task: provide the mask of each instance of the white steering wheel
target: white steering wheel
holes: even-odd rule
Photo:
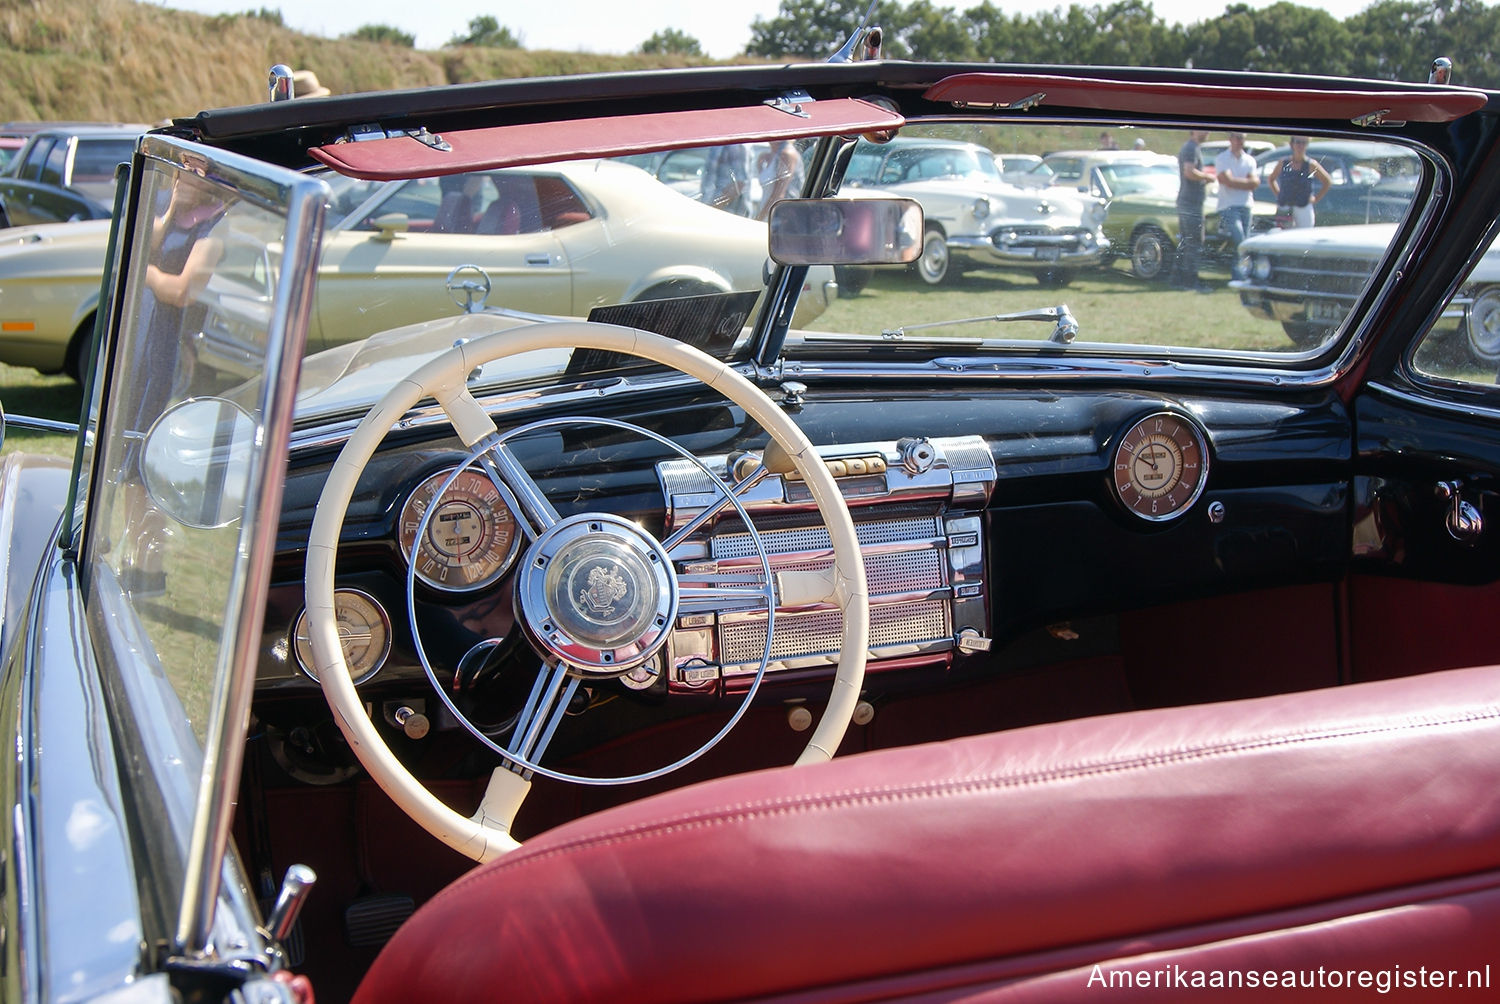
[[[851,515],[830,472],[795,423],[754,385],[724,364],[681,342],[645,331],[587,322],[557,322],[493,331],[453,347],[393,387],[368,413],[351,436],[328,474],[310,532],[305,572],[306,609],[316,673],[339,726],[362,765],[403,811],[440,841],[481,862],[520,846],[509,830],[531,782],[521,771],[557,775],[502,749],[510,765],[496,767],[477,812],[467,817],[448,807],[415,778],[393,754],[368,716],[352,681],[340,643],[334,610],[335,564],[343,522],[358,479],[389,430],[423,398],[433,397],[448,415],[457,434],[506,496],[530,539],[515,568],[517,617],[533,627],[525,633],[545,663],[532,696],[514,728],[515,736],[549,731],[579,679],[615,676],[655,657],[665,644],[681,598],[691,595],[699,610],[716,594],[680,585],[666,546],[636,525],[604,512],[560,517],[512,453],[490,417],[466,388],[466,380],[475,368],[504,357],[537,350],[575,348],[619,352],[666,365],[698,379],[744,409],[772,437],[761,469],[723,492],[712,512],[741,505],[735,495],[765,474],[795,467],[809,488],[830,536],[834,560],[830,571],[777,573],[774,592],[764,589],[766,604],[833,603],[842,613],[841,647],[829,702],[797,764],[828,760],[839,746],[860,696],[868,647],[869,613],[862,557]],[[602,563],[610,589],[630,598],[619,616],[603,620],[574,599],[578,585]],[[718,595],[743,599],[746,590],[727,589]],[[737,717],[698,752],[706,750],[732,726]]]

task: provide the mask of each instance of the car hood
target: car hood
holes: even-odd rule
[[[1396,224],[1359,224],[1355,225],[1284,229],[1253,237],[1240,244],[1244,253],[1305,253],[1326,254],[1332,251],[1345,256],[1354,255],[1376,258],[1384,257],[1390,245]]]
[[[389,389],[429,359],[452,347],[458,340],[469,340],[491,332],[536,323],[536,318],[476,312],[387,330],[363,339],[306,356],[302,363],[296,410],[298,420],[366,409]],[[507,357],[484,365],[469,382],[489,385],[560,373],[566,367],[572,351],[565,349]]]

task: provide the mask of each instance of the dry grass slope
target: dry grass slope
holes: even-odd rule
[[[327,39],[298,33],[254,13],[213,16],[177,11],[131,0],[0,0],[0,120],[85,119],[156,122],[206,109],[264,101],[267,69],[277,63],[312,69],[334,93],[377,91],[501,78],[688,65],[682,58],[494,49],[450,49],[423,51],[361,41]]]

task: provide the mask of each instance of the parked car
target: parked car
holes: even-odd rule
[[[1181,180],[1175,163],[1121,163],[1092,168],[1090,191],[1109,203],[1103,231],[1110,242],[1110,258],[1128,258],[1133,275],[1146,280],[1163,280],[1170,274],[1180,238],[1176,202]],[[1238,253],[1229,235],[1221,230],[1217,206],[1217,186],[1211,185],[1205,199],[1205,261],[1229,269]],[[1251,203],[1251,233],[1258,233],[1273,227],[1274,208],[1261,203]]]
[[[702,175],[709,148],[664,151],[660,153],[631,155],[619,159],[625,162],[641,168],[674,190],[696,200],[705,201],[702,189]],[[748,189],[748,215],[757,216],[764,196],[759,167],[761,158],[769,155],[769,143],[753,143],[748,145],[746,162],[750,173],[746,181]]]
[[[1492,999],[1500,921],[1500,645],[1489,615],[1500,601],[1500,386],[1427,351],[1500,221],[1500,93],[1426,84],[1162,68],[1112,81],[1097,68],[872,60],[528,78],[202,111],[139,140],[73,458],[14,448],[0,460],[0,647],[4,656],[4,985],[18,999],[189,1002],[569,1001],[856,1000],[1162,1000],[1182,982],[1213,997],[1438,999],[1435,987]],[[1343,137],[1372,108],[1387,112],[1379,137],[1417,157],[1420,227],[1393,228],[1345,322],[1316,347],[1298,348],[1223,289],[1199,296],[1132,281],[1065,303],[1032,283],[967,283],[936,291],[891,267],[920,250],[920,205],[838,192],[862,137],[989,135],[997,149],[1109,132],[1201,126]],[[582,180],[625,178],[594,159],[772,138],[806,142],[810,197],[775,204],[750,286],[597,306],[587,319],[524,316],[525,269],[469,268],[467,233],[423,280],[364,287],[362,328],[397,320],[425,282],[470,307],[307,355],[318,299],[397,245],[437,247],[442,234],[402,186],[465,174],[569,177],[615,246],[643,239],[636,289],[666,243],[703,250],[688,201],[666,192],[620,211]],[[866,294],[794,323],[812,266],[876,267]],[[197,307],[214,306],[258,361],[251,378],[199,356]],[[341,219],[335,175],[404,194]]]
[[[525,168],[383,184],[338,180],[320,267],[328,281],[319,283],[308,333],[312,352],[361,338],[376,331],[455,313],[462,306],[435,276],[448,274],[455,263],[480,265],[493,277],[504,277],[505,296],[494,304],[515,311],[583,317],[600,305],[678,295],[723,292],[757,285],[764,258],[766,224],[721,213],[674,193],[636,168],[611,161]],[[108,240],[108,221],[11,229],[0,240],[0,362],[80,377],[84,347],[93,331]],[[799,317],[808,321],[836,295],[832,269],[811,269]],[[643,219],[663,222],[634,225],[635,240],[627,245],[616,239],[617,221]],[[655,242],[642,232],[656,225],[673,239]],[[386,304],[378,313],[368,308],[375,300]]]
[[[1420,159],[1409,148],[1363,140],[1343,140],[1321,139],[1308,144],[1306,156],[1322,165],[1330,174],[1332,186],[1314,208],[1317,226],[1396,222],[1404,219],[1414,197],[1416,184],[1421,175]],[[1282,146],[1257,156],[1262,183],[1255,193],[1256,201],[1275,205],[1276,197],[1269,187],[1269,177],[1275,165],[1290,156],[1290,146]]]
[[[63,124],[34,131],[0,174],[0,228],[48,223],[107,218],[112,213],[116,166],[129,160],[136,138],[147,128],[142,125]]]
[[[1173,155],[1147,151],[1125,150],[1064,150],[1046,154],[1041,163],[1032,169],[1034,184],[1072,188],[1087,192],[1091,184],[1093,170],[1098,167],[1117,167],[1127,165],[1167,165],[1175,169],[1176,161]]]
[[[1353,308],[1379,276],[1379,267],[1396,233],[1396,224],[1369,224],[1280,230],[1248,240],[1241,246],[1249,265],[1246,280],[1230,283],[1251,315],[1280,323],[1293,344],[1312,347],[1330,337],[1350,317]],[[1456,323],[1474,359],[1490,366],[1500,362],[1500,251],[1492,243],[1457,294],[1450,300],[1444,317]]]
[[[1101,230],[1105,207],[1103,201],[1088,195],[1024,189],[1002,180],[993,152],[978,144],[940,138],[915,129],[886,143],[865,142],[855,149],[843,181],[845,194],[904,197],[920,203],[926,220],[922,254],[913,269],[928,285],[941,285],[967,265],[1017,267],[1031,272],[1045,285],[1066,286],[1078,269],[1100,263],[1108,247]]]

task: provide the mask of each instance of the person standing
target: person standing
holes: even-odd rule
[[[1290,141],[1291,155],[1278,161],[1268,178],[1270,187],[1277,197],[1277,215],[1290,218],[1292,227],[1312,227],[1315,223],[1314,207],[1328,191],[1332,184],[1331,176],[1318,162],[1306,156],[1308,140],[1306,136],[1291,136]],[[1315,195],[1312,191],[1314,180],[1321,186]]]
[[[759,173],[762,190],[762,202],[757,212],[757,217],[764,220],[768,218],[771,206],[782,199],[800,196],[805,182],[805,170],[802,156],[791,140],[781,140],[773,143],[769,152],[762,155]]]
[[[1204,130],[1192,130],[1177,154],[1180,178],[1177,207],[1179,229],[1178,248],[1173,270],[1173,286],[1209,293],[1209,287],[1199,285],[1198,272],[1204,245],[1204,202],[1207,183],[1212,180],[1212,176],[1204,171],[1200,147],[1207,134]]]
[[[751,211],[750,192],[751,169],[748,146],[740,143],[710,148],[705,158],[701,184],[700,201],[736,215],[749,216]]]
[[[1240,280],[1245,278],[1237,250],[1248,234],[1250,225],[1252,192],[1258,187],[1259,181],[1256,161],[1244,149],[1245,134],[1241,132],[1229,132],[1228,137],[1229,146],[1216,157],[1215,164],[1215,176],[1218,187],[1217,202],[1220,232],[1227,237],[1231,254],[1231,274],[1233,279]]]

